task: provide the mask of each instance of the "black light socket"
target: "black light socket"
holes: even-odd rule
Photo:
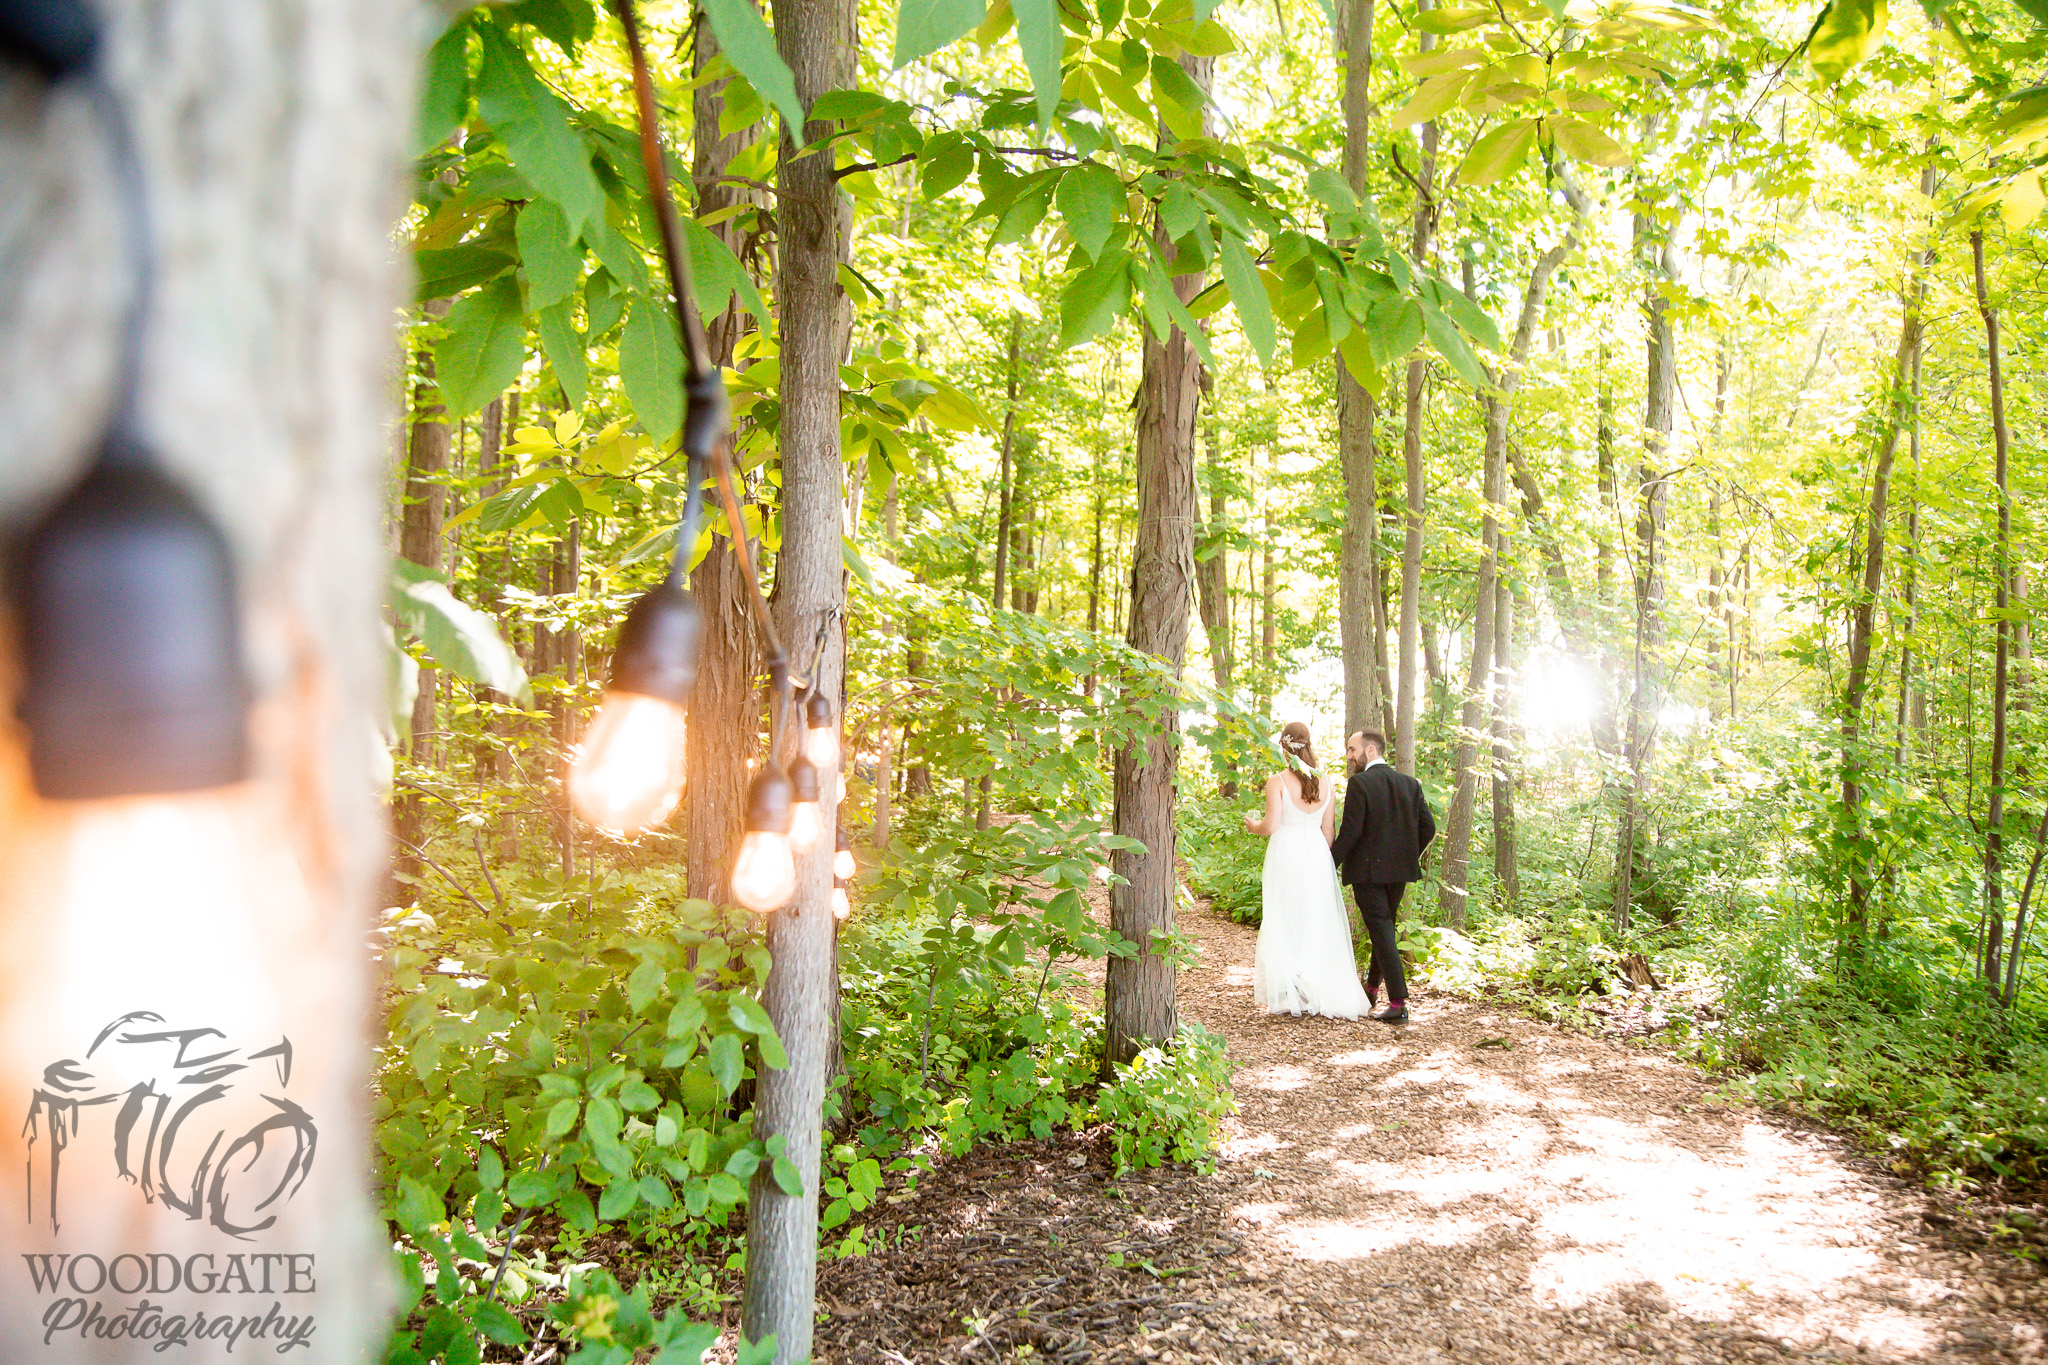
[[[835,718],[833,704],[814,687],[810,691],[805,703],[806,724],[809,729],[829,728],[833,723]]]
[[[60,79],[87,66],[96,56],[101,36],[96,15],[87,0],[0,0],[0,53],[31,64],[51,80]]]
[[[49,799],[88,799],[192,791],[236,783],[249,775],[250,689],[244,669],[240,612],[231,551],[220,529],[183,487],[152,464],[127,438],[115,436],[88,474],[32,528],[16,557],[13,588],[22,634],[25,682],[19,712],[29,732],[30,767],[36,790]]]
[[[700,615],[690,594],[673,574],[632,604],[622,625],[612,656],[608,685],[609,690],[649,696],[685,707],[696,676],[701,624]]]
[[[817,767],[800,752],[790,765],[789,775],[794,801],[818,803],[821,795],[821,785]]]
[[[770,764],[757,773],[749,787],[745,828],[747,832],[787,834],[791,826],[792,781],[781,768]]]

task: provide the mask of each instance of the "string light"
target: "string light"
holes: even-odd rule
[[[851,881],[856,874],[857,868],[846,829],[842,826],[837,829],[835,858],[833,868],[835,877],[843,884]]]
[[[807,729],[805,752],[820,773],[837,774],[840,767],[841,753],[835,713],[831,702],[814,686],[806,701],[805,708]]]
[[[851,909],[847,887],[843,881],[836,881],[832,892],[830,902],[832,915],[836,921],[844,922],[850,917]]]
[[[695,674],[700,621],[694,604],[674,571],[664,582],[632,604],[613,655],[608,693],[573,760],[569,785],[570,797],[579,814],[605,834],[629,839],[665,819],[681,799],[685,768],[685,709]]]
[[[795,893],[796,873],[789,837],[792,808],[792,785],[789,776],[772,764],[761,769],[749,787],[746,830],[735,858],[731,884],[735,901],[756,913],[769,913],[786,904]]]
[[[806,754],[799,753],[789,769],[793,795],[789,833],[789,843],[794,853],[805,856],[813,852],[823,843],[824,823],[820,801],[821,791],[819,771]]]

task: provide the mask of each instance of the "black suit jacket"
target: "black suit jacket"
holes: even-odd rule
[[[1433,817],[1420,782],[1385,763],[1377,763],[1349,777],[1341,825],[1331,847],[1333,858],[1346,884],[1366,883],[1389,884],[1420,881],[1419,857],[1436,835]]]

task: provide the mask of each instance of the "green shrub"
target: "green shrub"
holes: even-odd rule
[[[1237,1110],[1230,1090],[1231,1068],[1223,1038],[1196,1025],[1183,1024],[1170,1050],[1154,1046],[1143,1050],[1128,1066],[1118,1067],[1114,1083],[1103,1087],[1095,1109],[1100,1120],[1110,1126],[1117,1172],[1175,1161],[1193,1164],[1205,1171],[1213,1170],[1215,1141],[1223,1120]]]

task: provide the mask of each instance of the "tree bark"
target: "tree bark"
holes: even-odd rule
[[[1400,629],[1394,762],[1401,773],[1414,775],[1421,581],[1424,542],[1425,491],[1422,441],[1427,363],[1418,356],[1409,360],[1406,371],[1403,443],[1405,494],[1405,518],[1402,560]],[[1411,260],[1423,264],[1430,254],[1435,225],[1434,177],[1438,139],[1437,123],[1431,119],[1420,130],[1421,157],[1418,175],[1423,191],[1418,196],[1411,233]],[[1418,38],[1424,53],[1435,45],[1434,36],[1424,31]],[[1418,8],[1428,8],[1426,0]]]
[[[1198,544],[1210,547],[1207,557],[1198,559],[1195,569],[1200,613],[1208,643],[1214,681],[1219,693],[1228,694],[1233,682],[1233,666],[1228,569],[1228,501],[1224,483],[1218,422],[1212,411],[1204,425],[1209,508],[1206,524],[1201,521],[1199,500],[1196,507]],[[1213,397],[1213,381],[1206,372],[1203,376],[1204,409]],[[1233,796],[1235,783],[1224,783],[1233,789],[1222,793]]]
[[[1861,582],[1851,610],[1847,675],[1843,694],[1841,799],[1845,824],[1853,842],[1860,843],[1864,825],[1862,778],[1865,761],[1861,733],[1862,708],[1868,684],[1876,613],[1884,573],[1890,490],[1898,442],[1911,417],[1910,384],[1921,340],[1927,269],[1933,257],[1931,245],[1918,254],[1906,291],[1901,329],[1887,394],[1884,430],[1871,475]],[[1848,851],[1848,922],[1853,933],[1867,931],[1874,869],[1859,848]],[[1922,188],[1931,195],[1933,170],[1923,171]]]
[[[1135,956],[1110,958],[1106,986],[1104,1072],[1129,1061],[1147,1045],[1171,1043],[1177,1031],[1176,970],[1152,939],[1176,930],[1177,839],[1174,826],[1179,714],[1168,712],[1158,733],[1118,750],[1114,768],[1115,831],[1142,843],[1144,852],[1115,851],[1111,868],[1123,881],[1111,888],[1112,931],[1137,946]],[[1162,341],[1145,330],[1140,385],[1136,399],[1137,523],[1132,556],[1129,644],[1178,668],[1183,664],[1194,592],[1195,429],[1202,376],[1193,343],[1176,328]],[[1206,91],[1213,75],[1213,58],[1181,57],[1183,68]],[[1171,287],[1185,303],[1198,293],[1203,276],[1198,272],[1174,275]],[[1162,228],[1157,239],[1163,251],[1171,251]]]
[[[851,206],[839,191],[829,150],[797,156],[797,143],[785,129],[778,167],[777,221],[783,529],[776,565],[776,619],[797,668],[806,667],[820,624],[843,608],[840,371],[852,320],[837,278],[850,246]],[[816,852],[798,858],[798,890],[789,905],[769,916],[767,939],[773,961],[761,999],[789,1056],[787,1069],[764,1069],[758,1080],[755,1133],[764,1140],[781,1137],[802,1179],[801,1194],[784,1194],[765,1162],[750,1183],[744,1329],[750,1340],[776,1336],[775,1365],[788,1365],[811,1357],[815,1301],[821,1114],[833,1037],[834,925],[829,906],[834,852],[828,839]],[[851,87],[855,76],[856,7],[851,0],[780,0],[774,6],[776,47],[794,74],[798,97],[807,111],[822,93]],[[843,616],[837,616],[812,683],[839,708],[844,654]],[[806,146],[822,143],[837,130],[831,121],[807,119],[799,140]],[[825,827],[836,828],[838,783],[829,776],[821,784]]]
[[[1638,214],[1635,225],[1637,251],[1651,266],[1652,280],[1645,286],[1643,309],[1646,320],[1646,396],[1643,452],[1637,468],[1638,499],[1633,674],[1626,754],[1629,775],[1617,835],[1611,918],[1617,933],[1628,927],[1636,877],[1638,829],[1655,735],[1654,720],[1658,707],[1664,590],[1660,558],[1668,483],[1662,467],[1673,425],[1676,366],[1675,328],[1657,280],[1668,280],[1674,272],[1668,240],[1651,256],[1653,229],[1648,217]]]
[[[1993,992],[2000,991],[2004,964],[2004,913],[2002,889],[2003,830],[2007,750],[2011,624],[2009,617],[2011,570],[2012,502],[2009,473],[2010,436],[2005,413],[1999,316],[1989,298],[1982,229],[1970,233],[1976,297],[1986,333],[1988,376],[1994,443],[1994,475],[1998,498],[1998,529],[1995,550],[1995,655],[1992,712],[1993,729],[1990,762],[1984,862],[1984,922],[1981,972]]]
[[[1378,500],[1373,400],[1339,356],[1334,358],[1339,452],[1345,487],[1345,514],[1339,565],[1339,616],[1346,734],[1384,724],[1376,661],[1380,652],[1378,613]],[[1370,133],[1373,0],[1341,0],[1336,9],[1335,50],[1343,69],[1344,175],[1353,193],[1366,200],[1371,149]]]
[[[1467,918],[1469,854],[1476,801],[1477,763],[1484,726],[1494,729],[1488,718],[1492,707],[1499,554],[1502,538],[1497,512],[1505,503],[1507,431],[1512,402],[1553,273],[1577,245],[1577,223],[1562,242],[1541,255],[1531,270],[1506,366],[1492,376],[1497,395],[1486,398],[1483,467],[1482,551],[1477,578],[1475,624],[1469,674],[1457,735],[1453,798],[1446,823],[1438,903],[1448,925],[1462,929]],[[1489,734],[1486,748],[1494,748]]]
[[[1491,802],[1495,907],[1508,910],[1519,902],[1519,873],[1514,801],[1514,730],[1512,695],[1507,680],[1513,676],[1513,590],[1505,574],[1497,579],[1496,589],[1492,740]],[[1503,550],[1506,538],[1504,529],[1501,534]]]
[[[746,587],[732,537],[746,535],[743,526],[714,537],[705,557],[692,572],[690,587],[703,621],[698,668],[685,735],[687,895],[720,903],[729,901],[731,861],[741,839],[750,762],[759,752],[760,705],[755,683],[760,667],[759,649]],[[700,218],[753,201],[743,188],[721,180],[733,157],[750,146],[758,134],[750,127],[720,135],[727,78],[701,84],[693,93],[693,175]],[[736,344],[750,324],[747,313],[735,306],[706,321],[706,340],[714,365],[731,366]],[[720,52],[711,26],[699,9],[692,21],[693,71],[700,75]],[[707,228],[744,257],[748,237],[739,218],[728,218]]]
[[[391,1252],[372,1199],[367,1023],[377,1008],[374,967],[363,949],[385,886],[387,844],[370,735],[387,711],[381,614],[390,561],[385,529],[397,381],[392,321],[404,298],[390,231],[406,208],[418,26],[412,6],[385,0],[340,7],[250,3],[101,5],[105,78],[131,125],[152,219],[158,277],[142,343],[138,424],[168,470],[223,527],[238,573],[255,707],[252,780],[230,789],[134,802],[46,802],[30,789],[19,726],[0,735],[0,1091],[21,1108],[0,1131],[0,1254],[0,1360],[74,1365],[160,1365],[159,1342],[44,1334],[49,1298],[34,1292],[21,1258],[29,1255],[166,1256],[295,1253],[314,1269],[312,1290],[287,1302],[318,1325],[309,1356],[322,1362],[366,1359],[385,1339]],[[0,154],[8,212],[0,237],[0,516],[17,528],[75,481],[104,434],[131,289],[121,194],[107,173],[108,137],[78,85],[49,86],[13,62],[0,69]],[[73,1108],[59,1227],[25,1176],[49,1174],[52,1133],[19,1117],[54,1062],[84,1058],[102,1028],[139,1009],[161,1014],[166,1029],[219,1029],[216,1050],[242,1056],[291,1043],[289,1078],[261,1060],[245,1074],[310,1115],[318,1140],[303,1186],[263,1211],[277,1223],[242,1242],[117,1178],[112,1160],[117,1104]],[[235,1300],[183,1291],[148,1295],[167,1315],[233,1312]],[[18,679],[17,640],[0,632],[0,670]],[[206,1145],[204,1108],[184,1129],[195,1156]]]

